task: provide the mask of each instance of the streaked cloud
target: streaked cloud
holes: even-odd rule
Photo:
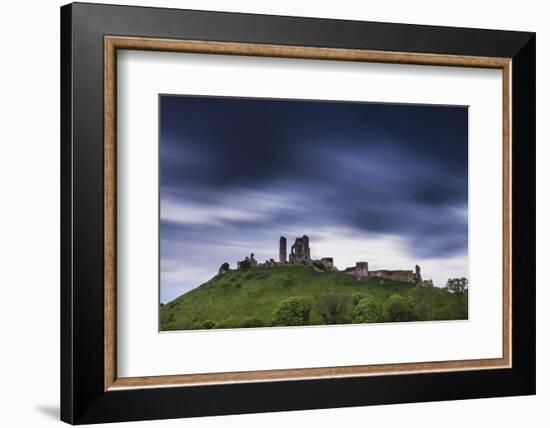
[[[163,96],[161,102],[161,299],[166,301],[210,278],[225,260],[233,264],[251,251],[261,260],[278,257],[278,236],[287,236],[290,244],[295,236],[310,235],[313,257],[332,256],[340,269],[361,260],[368,261],[372,269],[412,269],[418,262],[422,267],[423,275],[442,286],[449,276],[465,276],[467,272],[467,114],[466,108],[346,103],[339,103]]]

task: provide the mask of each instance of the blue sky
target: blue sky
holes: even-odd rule
[[[207,97],[162,95],[160,99],[160,200],[161,302],[169,301],[212,277],[224,261],[235,267],[236,261],[253,252],[258,260],[278,258],[278,236],[286,236],[290,246],[296,236],[309,235],[312,258],[334,257],[336,266],[342,269],[359,261],[368,261],[371,269],[411,269],[419,263],[424,278],[433,278],[437,286],[444,286],[447,278],[467,275],[468,127],[468,111],[466,107]]]

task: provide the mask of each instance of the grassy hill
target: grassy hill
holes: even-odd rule
[[[366,282],[359,282],[352,276],[339,272],[318,272],[311,267],[305,266],[289,265],[269,268],[257,268],[245,271],[241,270],[231,270],[222,275],[217,275],[205,283],[160,307],[161,330],[186,330],[191,329],[255,327],[277,325],[295,325],[282,323],[276,319],[276,314],[282,303],[296,297],[306,304],[308,312],[306,323],[312,325],[328,323],[322,302],[337,297],[341,302],[341,310],[347,314],[334,323],[354,322],[354,314],[358,313],[357,304],[363,298],[368,298],[369,303],[381,314],[376,321],[405,321],[415,319],[448,319],[467,318],[467,297],[460,299],[445,290],[432,287],[418,287],[414,284],[396,282],[385,279],[373,278]],[[400,304],[396,312],[391,306],[395,301]],[[399,310],[411,312],[401,316]],[[392,296],[394,295],[402,296],[403,300]]]

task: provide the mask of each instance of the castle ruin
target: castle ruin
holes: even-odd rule
[[[416,265],[414,270],[378,270],[370,271],[367,262],[357,262],[355,267],[347,268],[344,273],[355,276],[358,281],[364,281],[373,278],[382,278],[400,282],[417,283],[423,282],[420,271],[420,267]]]
[[[279,262],[272,259],[267,260],[263,263],[258,263],[253,254],[241,261],[237,262],[237,269],[242,270],[259,267],[273,267],[291,264],[298,264],[310,266],[318,272],[331,271],[337,271],[332,257],[324,257],[320,259],[312,259],[308,236],[296,237],[287,260],[287,242],[286,237],[281,236],[279,240]],[[353,267],[346,268],[342,273],[353,276],[359,281],[367,281],[372,278],[381,278],[393,281],[412,283],[431,283],[431,280],[423,281],[422,279],[420,266],[416,265],[414,270],[369,270],[368,262],[360,261]],[[222,274],[229,270],[229,265],[225,262],[220,269],[218,274]]]
[[[254,253],[251,253],[249,258],[247,255],[244,260],[237,262],[237,269],[246,269],[258,267],[258,263],[257,261],[254,257]]]
[[[280,263],[286,263],[287,255],[287,242],[285,237],[280,237],[279,254],[279,259]]]
[[[310,253],[309,242],[309,238],[307,235],[303,235],[303,237],[295,239],[295,243],[291,247],[291,252],[289,256],[289,263],[302,263],[307,264],[311,260]],[[286,238],[282,237],[285,239],[285,245],[286,243]],[[285,250],[286,253],[286,247]]]

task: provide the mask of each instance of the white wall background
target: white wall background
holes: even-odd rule
[[[4,2],[0,8],[1,56],[0,79],[0,335],[0,425],[10,427],[40,427],[58,425],[59,384],[59,6],[64,3],[57,0],[30,0],[23,2]],[[537,31],[537,108],[538,174],[537,205],[537,265],[543,268],[550,256],[550,226],[543,220],[550,218],[550,169],[546,167],[550,159],[548,116],[549,74],[550,30],[545,2],[534,0],[512,1],[506,0],[492,1],[466,0],[448,3],[437,0],[389,0],[384,2],[267,0],[263,2],[248,0],[149,0],[145,1],[123,1],[128,4],[349,19]],[[346,424],[359,426],[456,427],[492,425],[501,428],[523,426],[546,426],[550,418],[544,406],[550,404],[549,331],[549,316],[543,304],[550,296],[539,268],[537,313],[538,396],[309,411],[148,422],[139,423],[140,426],[217,427],[341,426]]]

